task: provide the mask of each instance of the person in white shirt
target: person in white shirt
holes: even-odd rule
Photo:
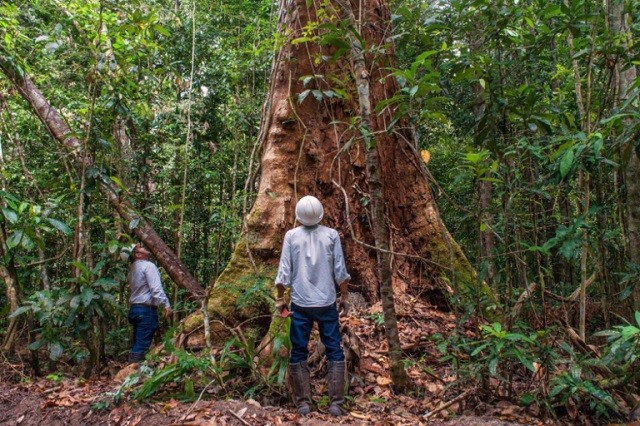
[[[310,412],[311,398],[307,348],[313,323],[317,322],[321,340],[325,346],[328,363],[328,389],[330,400],[329,413],[335,416],[343,415],[340,406],[344,401],[345,356],[342,350],[338,308],[336,302],[336,284],[340,287],[341,296],[339,306],[346,315],[347,308],[348,284],[351,277],[347,271],[339,235],[336,230],[319,224],[324,214],[323,206],[317,198],[312,196],[305,196],[296,203],[296,218],[302,225],[286,232],[284,240],[278,272],[275,281],[277,292],[276,309],[279,314],[286,306],[284,295],[286,289],[290,288],[291,310],[290,336],[292,347],[289,362],[289,373],[293,389],[293,399],[299,413],[304,416]]]
[[[133,327],[133,341],[128,360],[130,362],[137,362],[143,360],[152,343],[154,334],[158,327],[158,318],[157,307],[163,307],[166,316],[170,316],[172,312],[169,301],[164,291],[157,266],[149,260],[150,252],[140,245],[135,245],[132,250],[128,278],[130,289],[128,321]]]

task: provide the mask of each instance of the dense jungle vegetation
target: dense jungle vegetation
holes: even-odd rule
[[[461,290],[451,283],[445,308],[456,314],[456,330],[430,336],[445,363],[457,371],[454,386],[471,386],[526,406],[536,403],[538,416],[563,417],[577,408],[598,419],[623,419],[638,413],[640,374],[640,86],[639,69],[640,3],[630,0],[404,0],[390,2],[392,35],[386,41],[396,47],[387,69],[400,86],[395,95],[373,107],[373,115],[392,108],[395,123],[409,123],[426,168],[441,219],[477,272],[475,288]],[[205,290],[214,283],[229,262],[254,199],[261,171],[259,141],[275,54],[285,42],[286,31],[278,31],[278,14],[285,5],[262,0],[204,1],[16,0],[0,2],[0,72],[0,333],[4,363],[20,358],[35,376],[66,370],[90,377],[106,362],[125,359],[128,345],[126,262],[121,261],[121,251],[139,240],[134,231],[141,221],[123,219],[100,190],[106,183],[148,222]],[[136,398],[146,398],[167,381],[205,370],[220,377],[230,369],[240,370],[253,394],[283,385],[283,366],[264,371],[253,368],[254,342],[234,340],[223,347],[243,353],[218,365],[176,347],[177,364],[164,376],[135,391]],[[28,77],[69,126],[82,154],[79,162],[23,98],[14,74]],[[167,349],[182,319],[201,308],[199,303],[165,274],[162,280],[176,310],[163,340]],[[345,55],[347,35],[357,32],[347,25],[314,26],[293,43],[324,43]],[[337,76],[323,76],[334,83],[333,91],[308,90],[290,95],[294,102],[339,98],[355,83]],[[407,356],[406,362],[430,368],[425,358]],[[262,279],[260,292],[272,293],[272,282]]]

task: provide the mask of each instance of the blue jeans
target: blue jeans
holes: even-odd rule
[[[142,359],[150,347],[153,339],[154,334],[158,327],[158,320],[157,307],[151,306],[133,304],[130,308],[128,316],[128,321],[133,327],[133,342],[131,350],[131,355],[135,355]]]
[[[308,357],[308,344],[314,320],[317,322],[322,343],[326,346],[326,354],[328,361],[344,361],[344,355],[341,346],[341,336],[339,326],[339,318],[337,309],[335,303],[324,307],[301,307],[292,303],[291,308],[291,318],[290,337],[292,345],[292,349],[289,362],[292,364],[306,361]]]

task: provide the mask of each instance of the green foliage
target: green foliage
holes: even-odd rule
[[[597,358],[577,355],[570,345],[558,338],[556,329],[530,331],[525,324],[518,324],[516,331],[506,329],[499,323],[481,325],[477,338],[468,338],[459,333],[446,338],[440,335],[433,337],[442,356],[441,361],[454,365],[460,382],[472,381],[483,384],[484,392],[499,393],[506,391],[525,406],[536,404],[550,414],[569,404],[579,407],[597,417],[613,419],[621,418],[624,411],[615,395],[634,392],[640,381],[639,367],[640,359],[640,312],[635,312],[635,324],[616,325],[610,330],[600,331],[594,337],[608,337],[601,356]],[[513,386],[522,382],[531,384],[527,387]]]
[[[7,232],[7,249],[2,260],[15,267],[24,308],[19,312],[37,316],[37,341],[33,347],[47,347],[53,357],[84,353],[74,352],[79,339],[102,340],[108,355],[121,353],[130,331],[122,315],[115,315],[116,321],[99,321],[106,315],[114,315],[113,301],[121,308],[126,302],[126,265],[116,259],[121,247],[133,243],[137,221],[121,224],[96,190],[102,179],[114,183],[120,196],[128,198],[170,247],[176,247],[179,237],[182,247],[181,258],[201,283],[207,284],[221,273],[230,257],[242,223],[244,205],[254,195],[244,190],[253,143],[256,139],[266,79],[273,52],[273,4],[265,1],[224,1],[212,9],[206,2],[195,2],[195,16],[190,4],[178,5],[161,0],[142,3],[76,2],[42,2],[20,0],[0,3],[0,56],[19,64],[51,104],[58,109],[77,138],[86,143],[94,164],[86,170],[83,188],[80,173],[72,168],[65,150],[60,150],[14,90],[7,91],[9,81],[0,78],[0,85],[8,94],[0,107],[1,187],[11,189],[0,194],[0,223]],[[176,307],[183,315],[195,309],[179,290]],[[71,235],[75,232],[81,244],[81,258],[73,258]],[[183,171],[187,176],[184,207],[181,203]],[[1,310],[0,326],[8,321],[9,308]],[[177,217],[183,208],[184,224],[178,230]],[[81,189],[84,200],[83,211],[77,211]],[[256,284],[252,295],[261,296],[264,290]],[[195,62],[191,60],[192,37],[195,44]],[[187,121],[191,122],[191,134],[186,135]],[[171,292],[169,280],[163,284]],[[0,305],[6,302],[2,291]]]
[[[460,380],[471,379],[482,382],[490,377],[496,379],[500,385],[510,389],[519,378],[535,374],[537,370],[535,365],[548,367],[552,367],[558,356],[553,351],[549,352],[545,342],[547,333],[543,331],[529,331],[528,335],[523,333],[505,330],[499,322],[480,326],[480,335],[478,339],[469,339],[459,336],[445,339],[440,336],[435,336],[438,348],[443,356],[441,360],[455,364],[460,370],[462,376]],[[519,327],[526,329],[525,325]]]
[[[614,326],[612,330],[607,330],[597,333],[596,336],[607,336],[607,344],[605,352],[601,362],[613,370],[621,381],[638,384],[640,381],[640,373],[639,369],[640,359],[640,312],[635,311],[635,324],[618,325]]]
[[[377,313],[372,313],[367,315],[368,318],[373,321],[373,323],[377,326],[382,326],[384,323],[384,316],[382,312],[375,312]]]
[[[90,271],[84,264],[75,264],[82,274],[77,278],[68,281],[76,284],[66,288],[56,288],[49,291],[38,291],[32,294],[11,316],[17,316],[25,314],[33,316],[39,326],[37,330],[38,338],[28,346],[32,351],[46,346],[51,360],[58,360],[82,333],[92,329],[92,319],[98,319],[103,321],[114,312],[118,312],[122,308],[117,304],[114,293],[118,286],[114,279],[97,275],[104,265],[99,264]]]
[[[615,402],[610,393],[603,389],[597,378],[592,375],[585,376],[580,365],[573,365],[569,371],[564,372],[553,378],[551,382],[552,388],[549,397],[558,399],[564,405],[570,398],[579,406],[587,405],[595,413],[597,417],[616,417],[620,415],[619,410]]]
[[[596,333],[594,337],[607,336],[607,342],[600,357],[577,357],[570,348],[565,347],[569,359],[562,362],[568,367],[564,370],[560,370],[551,380],[551,391],[549,397],[563,404],[571,399],[576,406],[585,406],[598,417],[611,418],[624,418],[624,408],[614,396],[623,393],[631,394],[637,388],[640,382],[640,373],[638,375],[640,339],[640,312],[635,311],[635,324],[616,325],[610,330],[606,330]]]
[[[1,208],[2,214],[0,222],[4,224],[4,228],[7,233],[6,241],[5,262],[19,251],[29,252],[38,247],[42,248],[45,244],[46,236],[60,234],[68,237],[72,232],[68,225],[61,221],[50,216],[58,207],[59,200],[49,200],[47,208],[20,199],[16,196],[5,191],[0,191],[0,203],[5,207]]]
[[[271,277],[264,277],[256,276],[255,279],[248,277],[242,278],[246,280],[252,279],[252,284],[246,286],[244,291],[242,293],[236,300],[236,306],[240,309],[253,305],[260,305],[262,301],[271,299],[273,285]]]
[[[182,382],[187,375],[194,377],[197,372],[206,370],[209,364],[206,359],[201,359],[193,356],[184,351],[178,350],[174,351],[177,361],[174,363],[166,365],[162,368],[155,370],[151,370],[149,375],[140,387],[133,391],[131,395],[133,399],[140,400],[148,398],[153,394],[163,385]],[[193,399],[194,395],[192,391],[184,395],[187,399]]]
[[[495,323],[491,325],[484,325],[480,326],[482,339],[469,355],[474,359],[478,359],[480,364],[487,365],[490,375],[506,382],[506,374],[512,374],[514,371],[514,366],[520,364],[532,372],[535,372],[534,363],[541,361],[536,357],[537,335],[533,333],[528,336],[520,333],[508,332],[502,329],[501,323]],[[502,371],[497,370],[499,365]]]
[[[173,347],[169,332],[164,339],[165,349],[171,352],[174,360],[168,364],[162,364],[154,370],[143,363],[139,370],[128,377],[114,394],[114,399],[117,403],[128,391],[134,400],[144,400],[163,389],[172,392],[178,391],[182,394],[174,396],[183,400],[194,400],[197,394],[207,388],[216,387],[217,393],[233,397],[240,395],[247,398],[270,393],[280,394],[283,390],[285,374],[288,360],[286,356],[279,355],[283,346],[290,347],[290,342],[276,337],[273,342],[273,361],[269,364],[258,356],[256,342],[241,335],[226,342],[222,349],[210,354],[196,354]],[[183,384],[182,389],[177,385]]]

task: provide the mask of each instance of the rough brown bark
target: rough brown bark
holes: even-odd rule
[[[435,303],[444,305],[443,289],[448,281],[461,288],[474,285],[475,275],[468,262],[441,222],[410,129],[399,125],[387,133],[387,127],[394,112],[389,108],[371,115],[369,131],[374,134],[379,161],[383,217],[373,219],[370,212],[372,189],[366,171],[365,147],[359,127],[358,88],[351,73],[352,65],[348,49],[334,60],[328,59],[337,52],[335,47],[318,45],[328,30],[314,27],[317,22],[338,25],[339,5],[335,2],[281,0],[279,6],[279,26],[285,39],[273,63],[270,91],[265,105],[260,139],[261,173],[254,204],[246,219],[246,227],[237,244],[231,261],[215,283],[209,306],[221,323],[234,324],[270,312],[270,300],[251,300],[260,307],[252,309],[235,298],[262,279],[270,287],[275,276],[284,233],[295,225],[295,203],[306,194],[315,195],[322,201],[325,209],[324,224],[337,229],[341,235],[351,277],[350,290],[362,293],[368,301],[374,302],[380,299],[380,281],[377,275],[378,263],[372,220],[385,221],[389,235],[390,279],[395,292],[412,291]],[[351,2],[355,17],[361,17],[359,35],[365,39],[370,101],[373,106],[397,93],[397,85],[388,68],[393,65],[393,50],[387,43],[390,15],[385,1],[370,1],[365,3]],[[201,316],[185,323],[187,330],[201,324]],[[339,89],[345,92],[344,96],[328,96]],[[258,324],[263,330],[269,327],[269,320]],[[212,335],[224,329],[213,324]],[[300,95],[311,89],[302,101]]]
[[[5,264],[6,261],[9,260],[5,250],[6,244],[6,235],[4,225],[0,229],[0,259],[3,259],[0,263],[0,278],[4,283],[6,290],[6,297],[9,304],[10,313],[15,312],[19,305],[19,299],[18,276],[12,259]],[[4,339],[2,345],[2,351],[8,353],[13,354],[15,347],[15,343],[18,336],[18,317],[12,317],[9,321],[8,327],[6,327]]]
[[[146,245],[174,282],[179,286],[185,288],[192,297],[201,298],[204,293],[202,288],[174,253],[156,233],[147,221],[139,215],[130,203],[124,199],[122,191],[107,177],[103,176],[100,181],[100,189],[107,200],[118,212],[122,218],[130,223],[137,221],[137,225],[133,230],[136,236]],[[76,138],[56,109],[52,107],[39,90],[22,70],[0,51],[0,68],[33,110],[55,140],[67,148],[78,165],[91,165],[93,161],[89,154],[82,151],[82,142]]]
[[[270,100],[269,123],[262,151],[262,172],[257,200],[249,217],[249,230],[260,238],[252,247],[254,252],[276,263],[280,242],[284,232],[294,225],[294,208],[296,200],[305,194],[316,194],[325,204],[325,223],[339,229],[343,236],[354,286],[372,300],[378,300],[379,284],[374,272],[377,268],[376,252],[360,243],[375,244],[367,203],[371,201],[371,190],[365,171],[365,150],[358,131],[349,127],[349,123],[359,110],[357,89],[348,73],[348,58],[344,57],[333,63],[315,63],[316,58],[333,53],[331,48],[323,49],[312,43],[285,44],[282,61],[277,64],[273,74],[274,86]],[[419,160],[411,133],[405,128],[399,128],[389,135],[385,130],[391,119],[391,110],[371,117],[370,124],[380,158],[380,178],[384,200],[384,215],[391,233],[391,251],[402,255],[395,256],[393,279],[397,287],[403,288],[419,285],[418,265],[426,266],[429,271],[446,272],[454,255],[461,256],[440,221]],[[384,47],[390,15],[385,2],[370,1],[362,11],[354,4],[354,15],[363,17],[361,34],[369,47]],[[390,59],[393,52],[388,46],[385,57],[368,57],[371,105],[375,105],[393,95],[398,87],[383,65],[383,61]],[[304,2],[282,4],[285,26],[292,31],[290,40],[301,36],[303,27],[310,21],[317,21],[316,11],[321,8],[319,1],[307,8]],[[318,102],[311,93],[301,104],[297,103],[298,95],[308,88],[314,90],[331,90],[329,75],[343,80],[350,96],[346,99],[324,97]],[[327,78],[313,78],[305,87],[300,77],[321,75]],[[439,291],[435,278],[430,281],[434,291]]]
[[[627,232],[629,260],[634,263],[640,265],[640,183],[637,178],[640,174],[640,160],[635,138],[623,142],[623,173],[626,190]],[[616,105],[622,104],[628,99],[632,86],[637,78],[637,68],[633,65],[628,65],[631,58],[628,48],[633,45],[629,14],[624,14],[623,2],[613,2],[609,1],[608,7],[611,29],[614,36],[619,37],[624,50],[620,58],[616,63],[616,70],[618,74],[618,83]],[[632,294],[634,310],[640,310],[640,286],[636,285]]]
[[[385,333],[389,348],[388,352],[391,363],[391,375],[395,389],[400,392],[404,392],[409,384],[408,377],[404,369],[400,338],[395,307],[395,301],[392,283],[392,256],[390,252],[390,245],[389,230],[385,214],[385,196],[380,174],[381,166],[376,134],[371,131],[373,127],[371,116],[370,87],[369,74],[361,42],[353,32],[347,33],[351,48],[352,74],[357,88],[360,117],[365,148],[366,179],[370,189],[372,229],[376,249],[381,302],[384,315]],[[348,1],[337,0],[344,16],[353,28],[361,30],[360,22],[356,19]]]

